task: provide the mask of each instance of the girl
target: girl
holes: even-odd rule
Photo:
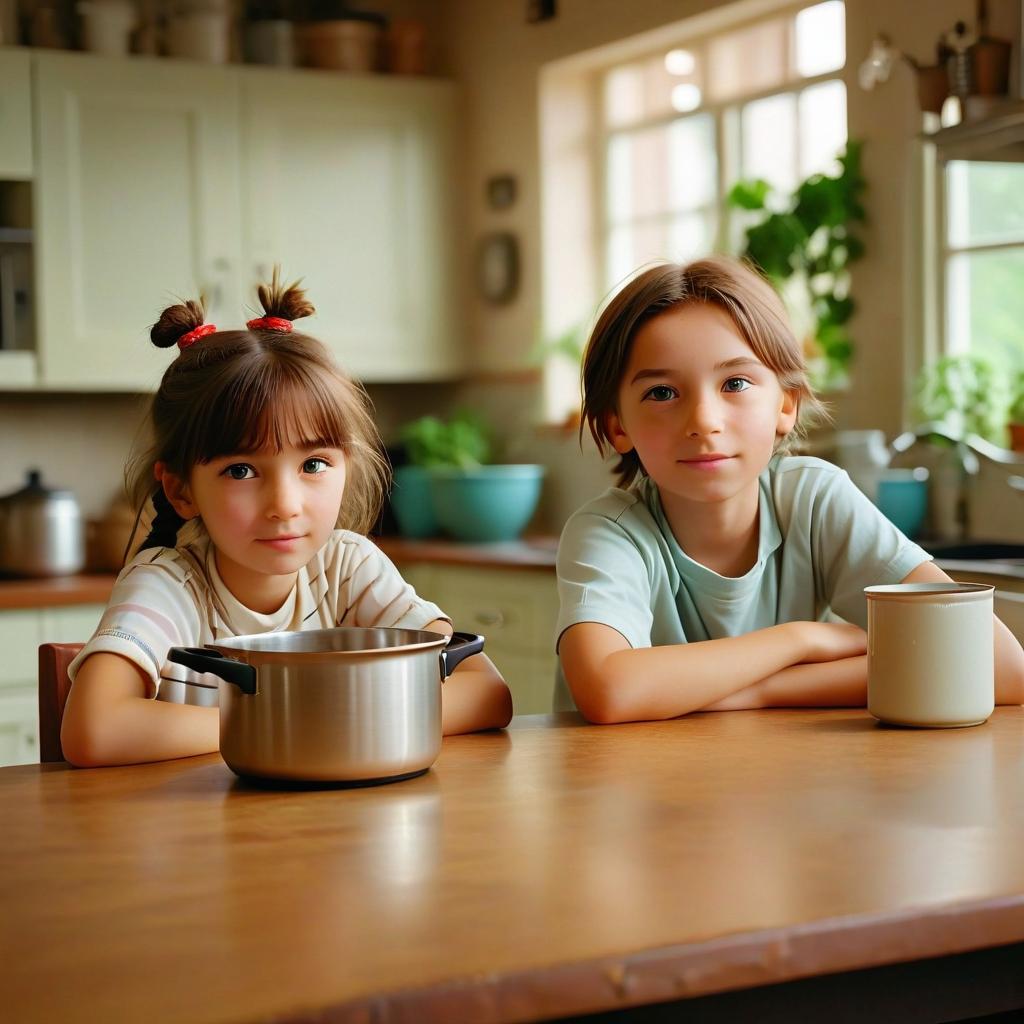
[[[249,321],[247,330],[220,331],[204,321],[202,304],[191,301],[166,309],[150,333],[154,344],[180,350],[162,380],[151,406],[153,446],[130,467],[129,489],[137,509],[153,498],[156,514],[149,537],[120,574],[96,633],[69,668],[73,682],[62,721],[61,740],[66,759],[79,766],[122,764],[194,755],[219,749],[218,708],[155,701],[162,679],[188,679],[188,669],[164,662],[170,646],[198,646],[224,636],[347,625],[405,627],[451,634],[451,624],[438,607],[418,597],[380,550],[361,533],[376,521],[387,473],[365,392],[338,369],[318,340],[292,331],[292,321],[314,312],[297,286],[280,288],[275,270],[273,285],[258,289],[265,316]],[[512,711],[509,690],[490,661],[482,654],[464,661],[443,686],[443,730],[452,733],[506,726]]]
[[[735,260],[712,258],[686,265],[658,264],[630,281],[605,308],[589,340],[583,364],[583,413],[599,449],[618,452],[618,485],[583,507],[566,523],[558,553],[560,675],[556,707],[571,706],[568,691],[585,718],[600,723],[672,718],[693,711],[789,706],[860,706],[866,702],[866,602],[862,590],[866,585],[949,580],[922,549],[908,540],[857,490],[843,471],[819,459],[784,456],[785,447],[822,408],[809,387],[803,359],[779,298],[764,280]],[[995,620],[996,701],[1024,702],[1024,653],[1010,632]]]

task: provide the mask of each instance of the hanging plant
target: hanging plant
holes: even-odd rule
[[[802,336],[814,386],[825,389],[848,387],[853,344],[846,327],[856,307],[849,291],[848,265],[864,255],[864,244],[854,229],[867,218],[861,200],[866,184],[860,170],[861,143],[851,140],[839,158],[840,170],[837,175],[815,174],[803,181],[790,197],[776,191],[764,180],[742,181],[733,186],[726,200],[733,208],[765,214],[746,229],[743,256],[759,267],[778,287]]]

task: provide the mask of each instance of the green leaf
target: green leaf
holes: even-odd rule
[[[765,209],[767,198],[771,191],[771,186],[764,178],[737,182],[727,194],[727,202],[730,206],[753,211]]]

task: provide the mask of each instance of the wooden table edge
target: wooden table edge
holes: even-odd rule
[[[742,933],[709,940],[518,971],[448,979],[431,985],[360,997],[335,1006],[275,1014],[278,1024],[304,1024],[314,1019],[320,1024],[362,1024],[371,1019],[397,1024],[441,1024],[456,1019],[462,1024],[505,1024],[525,1020],[541,1020],[626,1009],[860,970],[979,951],[1024,942],[1024,899],[1023,895],[978,902],[970,901],[936,907],[909,908],[890,914],[824,919],[797,926]]]

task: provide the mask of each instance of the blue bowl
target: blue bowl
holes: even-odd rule
[[[439,533],[439,524],[434,512],[431,492],[430,471],[420,466],[403,466],[394,470],[392,491],[390,497],[391,506],[401,534],[409,538],[423,538]]]
[[[908,537],[913,538],[920,532],[927,511],[928,499],[928,470],[923,468],[910,469],[884,469],[878,478],[877,505],[884,515]]]
[[[474,542],[508,541],[517,538],[532,516],[539,498],[544,467],[539,465],[511,464],[478,467],[474,469],[435,468],[430,471],[431,492],[434,510],[441,527],[455,539]]]

